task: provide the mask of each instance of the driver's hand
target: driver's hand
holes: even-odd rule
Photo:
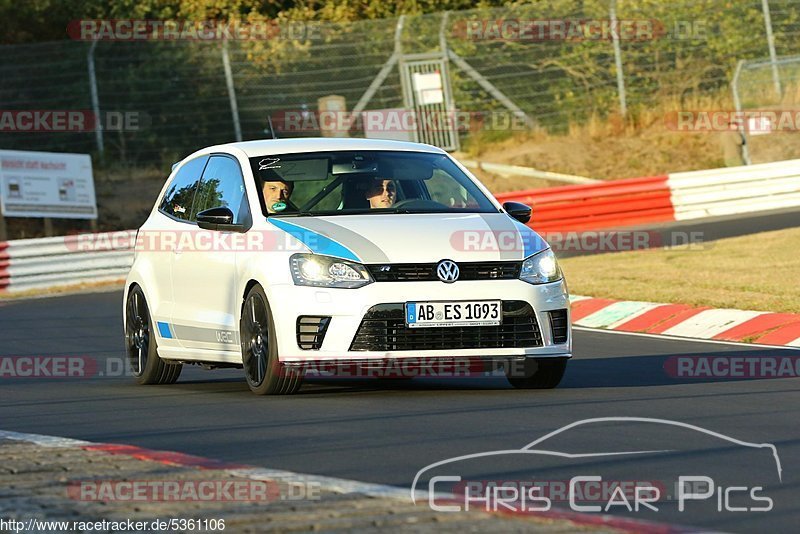
[[[466,203],[463,199],[459,198],[457,201],[455,197],[450,197],[449,203],[450,207],[457,208],[464,208],[466,207]]]

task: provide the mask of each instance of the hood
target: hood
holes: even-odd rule
[[[521,260],[546,248],[547,244],[536,232],[503,213],[485,213],[475,214],[439,213],[431,214],[343,215],[323,217],[296,217],[288,218],[270,217],[268,221],[298,239],[312,252],[339,257],[367,264],[380,263],[433,263],[447,258],[458,262],[505,261]]]

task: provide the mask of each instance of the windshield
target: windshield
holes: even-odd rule
[[[469,213],[498,211],[478,186],[445,155],[416,152],[376,151],[348,151],[344,152],[322,152],[255,157],[250,159],[257,184],[263,212],[267,216],[325,215],[368,213]]]

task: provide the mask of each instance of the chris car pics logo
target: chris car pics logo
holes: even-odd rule
[[[773,484],[782,484],[782,468],[777,449],[772,443],[751,443],[691,424],[671,420],[637,417],[605,417],[581,420],[564,426],[533,441],[521,448],[486,451],[449,458],[427,465],[417,472],[410,489],[412,503],[426,504],[436,512],[457,512],[473,510],[512,512],[549,511],[555,505],[567,504],[572,511],[587,513],[630,512],[658,512],[662,510],[716,512],[767,512],[773,510],[775,504],[770,494]],[[668,447],[596,452],[564,452],[546,442],[557,444],[565,439],[577,442],[575,431],[592,432],[595,440],[582,440],[582,446],[592,447],[601,442],[603,425],[632,425],[648,425],[649,435],[653,435],[653,425],[661,425],[666,436],[679,436],[684,447],[692,447],[692,442],[683,435],[696,436],[697,442],[713,444],[712,451],[720,456],[719,465],[730,467],[731,461],[725,454],[748,454],[747,464],[759,465],[758,459],[766,461],[751,484],[752,470],[746,477],[736,469],[718,473],[708,459],[695,463],[681,459],[687,450]],[[612,469],[627,462],[645,462],[636,472],[647,476],[626,477],[604,477],[597,469]],[[496,468],[501,475],[494,478],[485,474]],[[510,469],[503,461],[511,462],[522,469]],[[666,476],[657,476],[664,465],[668,467]],[[480,478],[470,477],[469,472],[481,472]],[[676,473],[673,467],[677,458],[681,464]],[[537,476],[537,462],[541,463],[539,472],[549,475]],[[524,473],[520,478],[508,473]]]

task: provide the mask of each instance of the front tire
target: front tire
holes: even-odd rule
[[[566,369],[568,358],[538,358],[540,359],[527,358],[521,365],[513,363],[508,364],[505,369],[506,376],[509,382],[514,388],[521,389],[551,389],[557,387],[564,375]]]
[[[172,384],[177,381],[182,370],[182,363],[168,363],[157,355],[157,341],[147,303],[142,289],[138,286],[133,286],[129,292],[126,304],[126,317],[125,328],[126,350],[130,365],[137,382],[142,385],[163,384]]]
[[[282,395],[295,393],[302,383],[303,371],[295,369],[290,369],[280,363],[278,356],[276,333],[271,311],[265,294],[262,288],[256,284],[248,293],[244,301],[240,322],[240,341],[245,375],[250,390],[256,395]]]

